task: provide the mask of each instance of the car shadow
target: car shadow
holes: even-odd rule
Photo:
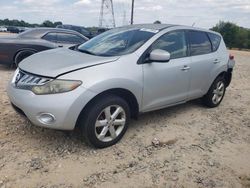
[[[82,152],[95,149],[93,147],[89,146],[84,138],[80,128],[77,127],[74,131],[65,131],[49,129],[39,127],[32,125],[30,122],[29,124],[27,133],[32,135],[32,140],[40,144],[40,149],[49,147],[51,151],[60,149],[65,150],[69,148],[71,150],[75,150],[79,152]],[[155,111],[142,114],[139,116],[138,120],[133,120],[130,122],[127,134],[129,135],[122,139],[120,143],[121,143],[123,139],[129,139],[135,131],[143,126],[147,126],[148,122],[156,118],[160,121],[174,115],[178,116],[178,114],[182,114],[191,109],[196,108],[203,108],[199,100],[195,100],[187,103]],[[33,132],[37,132],[34,136]]]
[[[204,107],[200,99],[195,99],[197,100],[188,101],[190,102],[185,103],[170,107],[165,108],[158,110],[153,111],[144,113],[139,115],[138,120],[131,120],[131,122],[129,125],[128,132],[131,132],[136,131],[136,130],[141,128],[141,127],[150,123],[155,123],[160,122],[169,118],[170,119],[174,117],[178,117],[179,114],[181,118],[182,113],[183,114],[184,114],[193,109],[204,109]],[[154,121],[157,120],[157,122]]]

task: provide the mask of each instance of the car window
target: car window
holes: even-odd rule
[[[90,32],[82,28],[81,27],[80,33],[81,33],[86,36],[87,36],[91,33]]]
[[[190,47],[190,51],[191,55],[198,55],[207,54],[212,52],[212,46],[206,33],[205,32],[195,31],[190,31],[188,32]]]
[[[86,40],[78,36],[73,34],[63,33],[58,33],[57,36],[57,42],[60,43],[69,43],[78,44],[86,42]]]
[[[160,49],[165,50],[169,52],[171,56],[169,57],[172,59],[184,57],[188,56],[187,55],[187,45],[184,31],[176,31],[172,32],[165,34],[155,41],[151,47],[151,50],[158,49]]]
[[[49,33],[47,34],[43,37],[42,38],[48,41],[52,42],[56,42],[57,40],[57,34],[55,33]]]
[[[210,39],[210,40],[212,43],[213,52],[214,50],[215,52],[218,48],[220,44],[221,38],[219,35],[212,33],[208,33],[208,35]]]
[[[79,46],[78,50],[81,51],[87,51],[92,54],[94,54],[100,56],[118,56],[128,54],[133,52],[143,45],[143,44],[158,32],[159,31],[148,31],[145,29],[137,29],[131,28],[133,29],[121,28],[116,28],[103,33],[93,38],[87,42]]]

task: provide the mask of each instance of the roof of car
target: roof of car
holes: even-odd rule
[[[219,33],[214,31],[202,28],[195,27],[191,26],[180,25],[170,24],[136,24],[132,25],[124,26],[121,28],[128,28],[128,29],[132,28],[145,29],[158,30],[162,30],[172,27],[177,27],[183,29],[192,30],[196,30],[201,31],[208,32],[220,35]]]
[[[125,27],[129,28],[133,28],[144,29],[142,28],[148,29],[161,30],[171,27],[175,26],[177,25],[169,24],[136,24],[132,25],[125,26]]]
[[[75,31],[70,30],[66,29],[58,28],[33,28],[31,29],[30,29],[24,32],[19,35],[21,37],[25,37],[40,38],[45,34],[48,32],[59,32],[72,33],[83,36],[81,34]]]

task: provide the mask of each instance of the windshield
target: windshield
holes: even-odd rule
[[[117,29],[113,29],[101,34],[85,43],[79,46],[77,50],[94,55],[103,56],[118,56],[128,54],[133,52],[143,45],[146,41],[152,37],[156,32],[152,32],[145,29],[131,28],[133,29],[123,28],[119,28]]]

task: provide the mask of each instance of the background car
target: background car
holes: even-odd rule
[[[100,34],[109,30],[108,28],[98,28],[96,32],[94,33],[92,33],[92,37],[94,37]]]
[[[31,29],[24,32],[18,35],[14,35],[2,36],[0,38],[0,64],[4,64],[11,65],[15,64],[18,65],[20,61],[29,56],[35,53],[42,51],[59,47],[69,47],[86,42],[89,39],[77,32],[69,30],[54,28],[37,28],[35,29]]]
[[[92,33],[85,28],[86,27],[71,25],[58,25],[57,28],[67,29],[79,32],[80,33],[88,38],[92,38],[93,37]]]
[[[7,32],[7,28],[3,26],[0,26],[0,32]]]
[[[8,26],[7,29],[8,32],[13,33],[19,33],[20,32],[18,28],[19,27],[12,26]]]

